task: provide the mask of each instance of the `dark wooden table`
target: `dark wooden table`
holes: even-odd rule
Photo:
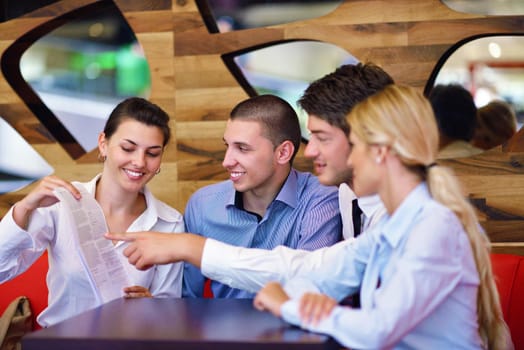
[[[337,343],[328,336],[310,333],[289,325],[269,313],[256,311],[252,305],[252,300],[246,299],[158,299],[142,298],[140,299],[119,299],[55,325],[26,335],[22,340],[22,350],[59,349],[133,350],[138,349],[158,350],[169,349],[226,349],[230,350],[283,349],[339,349]]]

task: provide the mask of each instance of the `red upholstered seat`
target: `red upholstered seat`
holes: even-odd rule
[[[40,326],[36,322],[36,316],[48,305],[48,291],[46,283],[46,277],[48,269],[48,257],[46,251],[29,269],[22,274],[11,280],[0,284],[0,314],[2,314],[11,301],[20,296],[26,296],[29,300],[33,314],[34,328],[39,330]]]
[[[505,319],[510,329],[512,337],[516,350],[520,349],[524,349],[524,256],[508,254],[491,254],[492,264],[501,301],[501,304]]]

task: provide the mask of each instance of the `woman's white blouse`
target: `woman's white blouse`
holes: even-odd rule
[[[76,240],[70,234],[67,223],[59,222],[60,211],[64,210],[60,202],[52,206],[37,209],[31,217],[27,231],[19,227],[12,218],[12,207],[0,223],[0,282],[9,280],[22,273],[38,259],[46,249],[48,250],[49,264],[47,283],[49,291],[48,306],[37,318],[39,325],[46,327],[100,305],[78,252]],[[122,252],[128,244],[120,241],[114,247],[125,268],[132,285],[138,285],[148,288],[154,297],[181,297],[183,264],[179,263],[155,266],[145,271],[140,271],[128,263]],[[150,230],[171,233],[184,231],[183,217],[179,212],[156,199],[145,187],[144,190],[147,208],[128,228],[129,232]],[[94,195],[96,182],[100,175],[87,183],[73,183],[83,185],[90,194]]]

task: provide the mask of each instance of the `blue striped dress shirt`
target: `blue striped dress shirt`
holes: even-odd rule
[[[236,192],[231,181],[226,181],[204,187],[196,191],[189,200],[185,210],[184,219],[186,226],[186,231],[195,233],[237,246],[271,249],[279,245],[298,249],[311,250],[331,245],[342,239],[342,226],[338,203],[338,192],[337,187],[322,186],[314,175],[292,169],[283,187],[262,218],[237,207],[235,203]],[[194,265],[186,264],[184,270],[184,282],[183,295],[187,297],[202,297],[204,277]],[[241,290],[232,288],[214,281],[212,287],[214,297],[225,298],[253,298],[254,294]]]

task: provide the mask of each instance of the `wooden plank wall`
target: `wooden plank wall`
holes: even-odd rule
[[[183,212],[187,199],[196,188],[227,178],[220,164],[224,149],[222,139],[223,129],[230,109],[247,95],[228,71],[221,59],[222,54],[269,42],[290,39],[315,39],[338,45],[362,61],[372,61],[380,65],[391,74],[398,83],[408,84],[423,89],[436,64],[449,48],[465,38],[488,33],[524,33],[524,16],[486,16],[458,13],[446,7],[438,0],[347,0],[333,12],[320,18],[273,26],[219,34],[209,34],[193,0],[117,0],[116,4],[130,24],[145,51],[152,72],[152,90],[150,99],[164,108],[172,117],[171,125],[175,135],[167,151],[160,175],[150,183],[152,191],[161,199]],[[498,251],[523,253],[524,182],[522,178],[524,154],[503,152],[499,148],[475,158],[445,162],[455,168],[465,186],[466,194],[470,195],[479,209],[479,214]],[[96,159],[96,150],[74,161],[54,140],[10,87],[4,77],[0,75],[0,114],[56,169],[56,175],[73,180],[87,180],[101,169]],[[22,34],[54,17],[97,1],[93,0],[63,0],[23,16],[0,24],[0,53]],[[0,196],[0,216],[4,215],[10,206],[29,191],[31,187],[18,192]],[[311,170],[310,164],[300,153],[295,164],[300,170]]]

